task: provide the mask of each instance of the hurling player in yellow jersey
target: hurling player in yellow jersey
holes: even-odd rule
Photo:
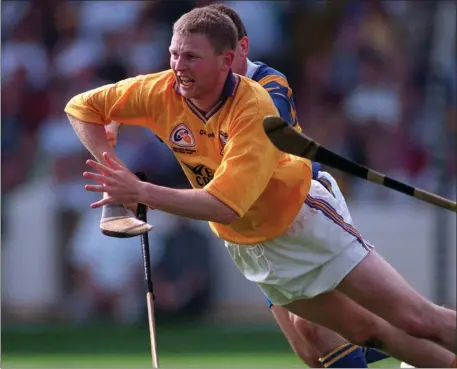
[[[262,123],[264,116],[279,114],[267,91],[253,80],[232,74],[231,69],[237,45],[237,31],[229,17],[201,8],[185,14],[174,25],[170,48],[171,70],[133,78],[85,92],[71,99],[65,109],[80,140],[98,161],[89,160],[87,165],[99,172],[84,172],[84,177],[99,183],[86,186],[86,190],[109,194],[90,206],[96,208],[108,204],[142,203],[154,208],[181,216],[208,221],[214,233],[225,241],[227,249],[246,279],[257,283],[274,305],[281,305],[301,317],[331,329],[358,345],[379,347],[393,356],[416,366],[451,366],[454,359],[456,319],[455,311],[436,306],[419,295],[366,243],[353,226],[348,209],[341,204],[319,182],[311,180],[311,162],[276,151],[264,133]],[[171,189],[142,182],[121,163],[110,146],[103,126],[112,121],[148,127],[172,149],[194,188],[189,190]]]

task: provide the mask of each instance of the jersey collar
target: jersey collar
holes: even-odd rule
[[[215,114],[220,110],[229,97],[233,97],[235,94],[240,81],[240,77],[236,75],[230,70],[227,77],[222,90],[221,96],[217,103],[207,112],[202,111],[189,100],[190,99],[185,98],[186,103],[196,116],[200,119],[205,123]],[[177,93],[180,94],[179,87],[178,83],[175,80],[174,87]]]
[[[222,94],[222,98],[230,97],[234,96],[236,89],[237,86],[239,82],[239,77],[236,77],[232,71],[231,69],[229,72],[223,88]]]

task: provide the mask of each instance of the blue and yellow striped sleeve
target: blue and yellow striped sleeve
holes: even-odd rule
[[[292,89],[291,89],[285,76],[281,73],[272,68],[263,65],[253,78],[255,80],[265,88],[269,93],[281,117],[298,131],[302,132],[297,115]],[[317,179],[319,171],[321,170],[321,165],[316,162],[312,162],[313,175],[313,179]]]
[[[272,73],[267,69],[268,74],[259,76],[260,78],[256,81],[259,83],[268,91],[281,117],[291,125],[300,131],[301,130],[297,116],[292,90],[289,86],[285,77],[281,75]]]

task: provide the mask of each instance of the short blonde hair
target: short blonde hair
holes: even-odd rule
[[[219,12],[227,16],[231,19],[235,26],[237,30],[238,36],[238,41],[242,39],[243,37],[247,36],[247,32],[244,24],[241,18],[237,12],[232,8],[228,6],[223,3],[213,3],[211,4],[206,6],[206,8]]]
[[[185,35],[196,34],[201,34],[207,37],[217,53],[220,54],[228,50],[235,50],[237,45],[238,35],[236,27],[232,20],[227,15],[205,8],[194,8],[194,9],[180,17],[173,25],[173,34]]]

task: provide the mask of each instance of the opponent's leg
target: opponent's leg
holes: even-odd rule
[[[348,367],[363,367],[355,365],[365,365],[383,360],[391,356],[377,349],[357,346],[350,343],[341,336],[325,327],[317,325],[289,312],[290,318],[299,334],[303,336],[307,342],[313,343],[320,355],[319,360],[325,367],[333,367],[337,368]],[[364,356],[364,360],[358,358]],[[279,309],[284,307],[275,307]]]
[[[456,312],[436,305],[426,299],[413,289],[396,270],[373,250],[342,280],[337,289],[372,312],[413,336],[430,340],[457,354],[456,331]]]
[[[305,320],[290,312],[282,306],[274,306],[267,297],[268,305],[272,313],[294,352],[310,367],[358,368],[367,368],[369,363],[376,362],[387,358],[390,356],[378,350],[363,348],[352,344],[333,331]]]
[[[320,368],[324,367],[319,360],[320,355],[313,345],[308,343],[296,329],[293,322],[290,318],[290,314],[288,310],[280,306],[270,305],[270,309],[278,324],[296,355],[307,365],[312,368]]]
[[[366,360],[368,364],[384,360],[390,357],[391,356],[375,348],[363,347],[362,349],[364,353],[365,357]]]
[[[284,306],[290,311],[303,318],[328,328],[338,333],[354,344],[361,346],[371,346],[382,350],[394,357],[417,367],[452,367],[455,363],[455,355],[451,352],[430,341],[413,337],[393,326],[381,318],[370,312],[338,291],[333,291],[310,299],[294,301]],[[341,320],[341,316],[346,317]]]
[[[352,344],[336,333],[322,326],[310,322],[288,311],[290,320],[292,321],[296,332],[303,337],[304,341],[313,346],[319,355],[318,361],[326,368],[368,368],[368,364],[365,358],[364,352],[361,347]],[[287,311],[285,308],[277,306],[276,309],[283,309]]]

